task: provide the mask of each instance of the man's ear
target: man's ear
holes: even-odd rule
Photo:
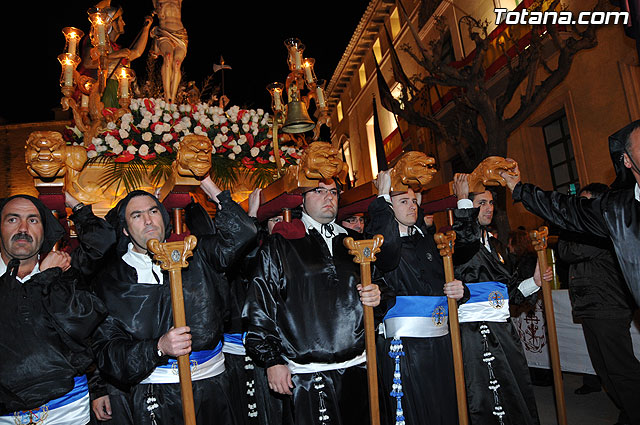
[[[130,237],[130,236],[126,228],[122,228],[124,229],[122,230],[124,235],[128,237]]]
[[[630,159],[627,153],[625,151],[622,155],[623,159],[623,162],[626,168],[632,168],[632,164]]]

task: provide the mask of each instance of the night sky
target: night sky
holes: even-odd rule
[[[369,0],[326,0],[322,2],[305,2],[277,1],[265,2],[233,1],[225,2],[184,0],[182,7],[182,20],[189,36],[188,52],[183,67],[186,79],[195,81],[199,88],[207,76],[213,74],[213,63],[219,63],[221,54],[232,70],[225,70],[225,91],[233,105],[270,110],[270,97],[265,86],[274,81],[284,82],[288,71],[284,39],[297,36],[306,46],[303,56],[316,58],[315,70],[317,78],[329,81],[368,4]],[[47,121],[54,118],[52,109],[58,106],[61,95],[58,81],[61,70],[57,57],[64,49],[63,26],[75,26],[88,34],[90,27],[86,12],[95,2],[76,1],[58,2],[23,2],[12,2],[12,11],[4,14],[3,43],[6,53],[0,70],[4,87],[0,111],[0,124]],[[114,1],[113,4],[121,4],[124,10],[125,32],[117,41],[122,47],[129,47],[141,28],[144,16],[152,12],[152,0]],[[141,79],[145,79],[146,52],[131,65]],[[220,84],[220,71],[215,74],[213,84]]]

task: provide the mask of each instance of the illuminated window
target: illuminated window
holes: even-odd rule
[[[380,39],[378,38],[373,45],[373,51],[375,58],[378,63],[381,63],[382,59],[382,54],[381,50]]]
[[[350,145],[349,140],[348,140],[343,143],[342,148],[345,160],[347,164],[348,168],[348,173],[350,181],[353,182],[354,180],[354,173],[351,154],[350,149]]]
[[[376,149],[375,139],[374,124],[374,119],[373,114],[366,124],[366,127],[368,146],[372,175],[374,179],[377,177],[378,171],[378,167]]]
[[[367,80],[366,71],[364,63],[360,66],[359,70],[359,74],[360,84],[361,88],[365,86]]]
[[[390,16],[391,35],[393,39],[397,36],[400,31],[401,28],[400,21],[397,7]]]
[[[393,98],[397,100],[400,104],[400,108],[403,109],[405,108],[402,97],[402,84],[400,83],[396,83],[396,85],[391,90],[391,94]]]
[[[343,114],[341,101],[339,101],[336,107],[338,122],[342,121],[343,117]]]
[[[544,136],[551,173],[554,190],[563,193],[567,193],[571,184],[577,184],[579,187],[579,180],[574,153],[571,141],[566,114],[562,113],[562,115],[542,127]]]

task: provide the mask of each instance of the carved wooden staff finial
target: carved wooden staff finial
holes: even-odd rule
[[[447,297],[448,307],[448,311],[453,357],[455,379],[457,400],[459,421],[459,425],[468,425],[469,423],[465,382],[464,375],[460,330],[458,318],[458,308],[456,299]],[[438,233],[433,236],[443,260],[446,283],[454,280],[454,271],[452,257],[454,250],[456,235],[455,231],[451,230],[446,233]]]
[[[548,266],[547,261],[546,252],[548,237],[548,229],[545,225],[536,230],[529,231],[530,238],[537,253],[542,286],[545,318],[548,333],[550,357],[552,366],[558,423],[560,425],[566,425],[567,421],[565,403],[562,374],[556,328],[552,294],[549,282],[544,280],[543,275]]]
[[[147,247],[154,255],[154,259],[159,262],[162,269],[169,272],[174,327],[182,327],[187,325],[185,315],[184,298],[182,284],[182,269],[188,266],[187,259],[193,255],[193,250],[197,244],[197,238],[191,235],[181,241],[161,243],[156,239],[152,239],[147,242]],[[185,425],[196,425],[189,355],[185,354],[177,358],[181,390],[183,413]]]
[[[378,392],[375,335],[375,328],[373,314],[373,308],[367,305],[363,306],[364,312],[364,318],[365,338],[367,362],[367,369],[369,392],[369,405],[371,425],[380,425],[380,418]],[[344,246],[349,249],[349,254],[354,256],[354,262],[360,264],[361,278],[361,283],[363,287],[371,284],[371,263],[376,260],[375,254],[379,252],[384,240],[383,236],[378,234],[371,239],[355,241],[351,236],[344,239]]]

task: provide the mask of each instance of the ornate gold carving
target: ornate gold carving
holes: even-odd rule
[[[403,154],[389,174],[391,179],[391,191],[394,192],[396,191],[405,192],[410,188],[416,192],[421,192],[432,179],[437,170],[432,166],[436,163],[434,159],[421,152],[411,151]]]
[[[175,159],[172,164],[172,172],[165,182],[160,191],[159,199],[163,200],[173,191],[188,192],[199,186],[202,179],[208,175],[211,167],[211,161],[212,143],[205,135],[187,135],[182,139]]]
[[[39,179],[50,180],[61,177],[73,175],[81,170],[87,159],[86,150],[81,146],[67,146],[63,138],[61,133],[53,131],[37,131],[31,133],[25,145],[25,160],[28,172],[33,176]]]
[[[456,236],[455,231],[451,230],[446,233],[438,233],[434,235],[434,239],[437,245],[439,252],[442,257],[450,257],[453,255]]]
[[[154,259],[160,262],[161,269],[169,271],[174,270],[179,270],[188,266],[187,259],[191,257],[197,244],[197,238],[193,235],[189,235],[182,241],[178,241],[161,243],[156,239],[152,239],[147,242],[147,247],[154,255]]]
[[[542,251],[546,250],[548,238],[548,229],[545,225],[536,230],[529,231],[529,235],[535,250],[538,251]]]
[[[472,193],[484,192],[486,190],[486,186],[505,186],[506,182],[503,177],[498,173],[501,171],[506,171],[512,175],[515,173],[514,168],[518,165],[513,162],[508,162],[505,158],[497,156],[490,156],[483,160],[469,176],[469,191]]]
[[[200,178],[205,177],[208,173],[211,167],[211,160],[212,144],[207,136],[191,134],[184,137],[180,143],[176,158],[173,164],[173,168],[174,172],[182,176],[194,176]]]
[[[375,262],[376,260],[375,254],[379,252],[384,241],[384,237],[378,233],[372,239],[360,240],[355,240],[351,237],[345,238],[343,242],[345,247],[349,249],[349,254],[354,256],[354,262],[359,264]]]
[[[313,142],[305,149],[298,165],[289,166],[283,178],[285,191],[290,192],[295,192],[298,188],[311,187],[317,187],[320,180],[329,180],[336,177],[342,180],[348,171],[347,165],[342,160],[339,155],[339,150],[333,147],[327,142]]]

